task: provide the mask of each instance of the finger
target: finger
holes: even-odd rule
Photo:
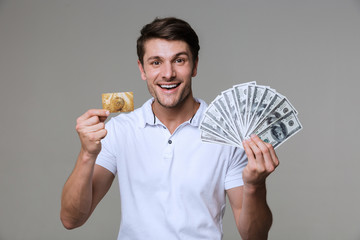
[[[98,124],[100,122],[98,117],[96,116],[94,116],[86,120],[82,121],[80,121],[78,120],[76,127],[76,131],[79,133],[83,132],[87,132],[88,127]]]
[[[251,138],[256,144],[259,149],[267,151],[266,148],[267,150],[267,145],[266,147],[265,142],[262,141],[257,135],[253,134],[252,136],[251,134]]]
[[[104,122],[100,122],[99,117],[95,116],[92,117],[84,121],[77,124],[76,129],[77,132],[82,135],[99,130],[106,127]]]
[[[83,121],[88,119],[94,116],[102,117],[106,117],[107,118],[109,116],[110,112],[108,110],[104,109],[90,109],[78,118],[78,121]]]
[[[255,156],[250,146],[249,147],[248,139],[247,139],[242,142],[242,143],[246,154],[248,159],[248,161],[255,161]]]
[[[255,157],[253,153],[249,144],[249,140],[247,139],[242,142],[243,144],[244,149],[246,154],[248,157],[253,158]]]
[[[271,158],[272,156],[272,161],[273,161],[276,167],[280,164],[278,163],[280,163],[276,153],[273,147],[270,143],[265,143],[265,144],[268,148],[270,152]]]
[[[276,168],[276,159],[273,159],[273,156],[276,156],[275,152],[271,144],[266,143],[260,139],[257,135],[252,135],[251,138],[256,144],[257,146],[260,150],[264,160],[266,168],[271,172]]]
[[[96,132],[100,130],[105,129],[105,123],[101,122],[98,123],[93,125],[88,126],[83,130],[89,133],[94,132]]]
[[[265,166],[268,172],[270,173],[274,171],[276,167],[276,165],[270,153],[270,151],[269,149],[267,154],[264,154],[264,158]]]
[[[91,142],[100,142],[100,140],[104,138],[107,134],[107,130],[105,129],[100,129],[100,130],[93,132],[89,133],[87,136],[87,140]]]
[[[101,129],[101,130],[94,132],[94,138],[98,141],[99,141],[104,138],[107,134],[107,130],[105,129]]]
[[[261,155],[271,158],[270,150],[267,145],[266,145],[264,141],[263,141],[256,135],[251,135],[251,138],[256,145],[259,149],[261,151]]]
[[[258,144],[261,145],[261,142],[260,144],[255,140],[251,137],[248,142],[248,143],[252,150],[254,154],[257,161],[262,160],[263,156],[260,146],[258,146]]]
[[[254,164],[256,164],[258,169],[261,171],[263,171],[265,168],[264,159],[261,151],[254,141],[251,138],[245,141],[249,147],[249,151],[248,151],[251,156],[253,156],[253,160]],[[249,156],[248,153],[247,156]]]
[[[83,126],[90,126],[98,124],[100,121],[99,117],[97,116],[93,116],[84,121],[82,123]]]

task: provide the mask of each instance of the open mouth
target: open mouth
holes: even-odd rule
[[[176,84],[160,84],[159,86],[163,89],[169,90],[174,89],[180,85],[180,83]]]

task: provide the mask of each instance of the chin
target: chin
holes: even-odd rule
[[[161,101],[157,100],[157,101],[159,104],[160,105],[163,107],[170,108],[174,108],[178,106],[180,102],[178,101],[169,102],[167,101]]]
[[[172,96],[162,96],[159,98],[155,96],[155,98],[158,104],[163,107],[168,108],[175,108],[181,105],[186,102],[187,98],[189,98],[190,94],[186,94],[188,95]]]

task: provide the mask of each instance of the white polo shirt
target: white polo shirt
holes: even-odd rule
[[[203,143],[200,138],[199,124],[203,113],[207,106],[203,100],[195,99],[200,103],[200,107],[192,119],[183,123],[171,135],[168,130],[153,114],[151,106],[153,99],[149,99],[141,108],[127,114],[121,114],[111,119],[106,125],[108,133],[102,142],[102,150],[98,157],[96,162],[118,176],[121,202],[121,220],[118,240],[128,240],[146,239],[153,240],[191,239],[195,240],[204,239],[222,239],[222,220],[226,203],[225,190],[243,185],[242,172],[247,163],[246,155],[242,149],[218,144]]]

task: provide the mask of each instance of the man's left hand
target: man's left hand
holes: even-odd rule
[[[267,176],[272,173],[279,164],[279,160],[272,145],[263,141],[256,135],[252,135],[249,139],[243,141],[244,150],[248,158],[248,163],[243,171],[243,175],[244,185],[254,187],[260,186],[264,186]]]

